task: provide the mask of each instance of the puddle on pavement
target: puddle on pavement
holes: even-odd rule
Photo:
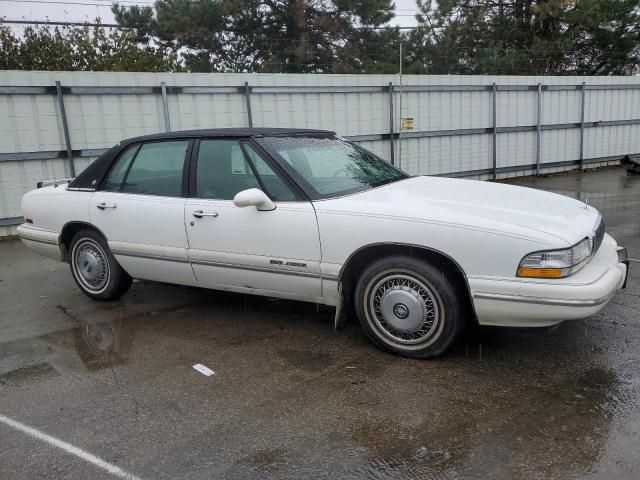
[[[561,477],[593,473],[609,435],[611,421],[621,409],[638,408],[638,377],[621,380],[612,369],[579,364],[548,372],[541,370],[537,363],[523,348],[539,349],[540,332],[513,333],[506,330],[480,329],[463,340],[448,357],[432,362],[423,362],[387,356],[362,343],[358,346],[367,352],[366,361],[346,364],[324,382],[345,381],[352,397],[358,399],[377,384],[391,380],[405,384],[417,378],[446,393],[441,400],[426,402],[410,411],[389,411],[379,404],[405,392],[401,389],[379,392],[375,398],[367,398],[344,407],[352,416],[338,423],[332,418],[327,419],[326,430],[318,432],[342,447],[319,459],[298,450],[295,444],[260,449],[238,465],[267,478],[296,478],[301,473],[316,478],[387,478],[410,479],[473,478],[496,476],[514,478]],[[193,317],[193,306],[184,305],[138,313],[131,316],[112,308],[107,313],[116,319],[104,320],[100,311],[93,310],[91,315],[65,307],[64,312],[77,322],[76,328],[39,337],[53,352],[77,355],[88,373],[126,365],[137,349],[154,349],[152,334],[207,344],[216,340],[210,331],[218,314],[228,315],[229,307],[221,307],[206,318],[179,318],[185,310]],[[284,361],[281,368],[315,374],[334,365],[337,360],[327,353],[305,349],[294,343],[271,353]],[[68,372],[58,372],[46,362],[7,373],[0,378],[0,384],[8,386],[35,382]],[[310,314],[308,306],[267,302],[250,305],[251,315],[239,314],[245,322],[264,325],[261,335],[275,327],[264,317],[273,311],[300,309],[298,315]],[[578,337],[573,347],[577,351],[593,349],[588,337]],[[561,344],[573,330],[554,332],[551,337]],[[454,380],[428,374],[445,369]],[[293,408],[303,408],[304,399],[290,399]],[[231,332],[227,318],[219,325],[227,333]],[[309,386],[321,393],[327,384]],[[464,387],[468,383],[481,386],[478,391]]]
[[[86,370],[94,371],[126,364],[131,356],[131,351],[138,335],[138,347],[150,348],[151,340],[147,337],[164,337],[188,343],[201,344],[211,349],[215,349],[215,342],[223,340],[225,346],[240,346],[254,339],[262,340],[274,335],[274,328],[280,331],[293,327],[304,329],[301,319],[326,327],[331,325],[333,313],[309,304],[203,290],[161,285],[149,281],[140,286],[144,289],[140,295],[134,294],[126,305],[121,301],[106,303],[83,303],[76,305],[56,305],[56,309],[72,320],[76,327],[38,337],[32,342],[24,340],[3,344],[9,352],[12,344],[29,344],[21,355],[35,355],[35,344],[42,350],[45,344],[48,351],[66,352],[78,356]],[[283,348],[279,354],[289,366],[308,371],[321,371],[331,362],[331,357],[325,353]],[[154,301],[155,293],[149,299],[148,290],[182,290],[181,302],[160,307]],[[252,329],[252,324],[259,329]]]
[[[336,477],[357,479],[374,478],[423,479],[456,478],[487,478],[497,476],[503,478],[560,478],[592,472],[606,441],[609,428],[611,390],[616,384],[615,376],[609,372],[589,371],[574,384],[569,381],[564,385],[555,386],[551,391],[527,392],[511,392],[517,397],[506,402],[496,417],[494,408],[489,408],[487,401],[447,408],[440,405],[425,405],[425,411],[421,412],[423,420],[417,427],[391,422],[388,416],[375,415],[373,420],[352,419],[358,425],[350,439],[356,443],[343,465],[334,467]],[[398,411],[396,417],[407,423],[407,417]],[[575,398],[578,391],[583,392],[581,399]],[[492,410],[494,415],[486,415]]]
[[[59,375],[57,371],[52,366],[47,363],[41,363],[16,369],[1,375],[0,376],[0,386],[17,386],[29,383],[43,379],[55,377]]]

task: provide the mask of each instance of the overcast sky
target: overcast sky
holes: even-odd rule
[[[51,21],[93,21],[96,17],[100,17],[103,23],[114,23],[114,19],[110,9],[111,0],[53,0],[40,2],[35,0],[0,0],[0,17],[11,19],[44,20],[48,18]],[[415,26],[414,16],[417,9],[414,0],[395,0],[396,6],[396,17],[391,23],[392,25],[409,26]],[[153,4],[152,0],[121,0],[121,4]]]

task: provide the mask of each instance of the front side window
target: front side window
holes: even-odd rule
[[[182,183],[184,166],[186,154],[189,144],[189,140],[181,140],[177,141],[166,141],[143,144],[138,151],[126,175],[121,191],[127,193],[176,197],[182,196]]]
[[[291,201],[296,200],[295,195],[285,183],[250,145],[237,140],[223,139],[200,140],[197,158],[196,177],[196,195],[200,198],[227,200],[232,200],[240,191],[252,188],[262,189],[273,201]]]
[[[310,197],[314,199],[328,198],[357,192],[407,178],[408,175],[372,153],[358,146],[336,138],[322,137],[307,137],[297,136],[287,137],[276,136],[257,139],[259,143],[280,160],[282,165],[297,179]]]

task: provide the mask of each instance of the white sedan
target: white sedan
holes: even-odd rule
[[[408,356],[424,358],[444,353],[467,323],[520,327],[549,326],[567,320],[587,317],[599,311],[626,282],[628,264],[626,252],[607,233],[597,209],[567,197],[531,189],[495,183],[423,176],[413,178],[362,148],[338,138],[333,132],[295,129],[224,129],[166,133],[129,139],[112,148],[69,183],[35,189],[24,196],[22,205],[25,221],[17,230],[24,243],[43,254],[68,263],[75,281],[83,292],[95,300],[113,300],[126,292],[134,278],[336,305],[336,327],[341,325],[347,313],[355,310],[364,331],[378,347]]]

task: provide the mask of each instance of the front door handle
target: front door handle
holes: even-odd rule
[[[118,206],[115,204],[110,204],[103,202],[99,204],[98,203],[97,208],[102,210],[109,209],[114,209]]]
[[[195,218],[212,217],[218,217],[218,212],[206,213],[202,210],[197,210],[192,213],[192,214]]]

